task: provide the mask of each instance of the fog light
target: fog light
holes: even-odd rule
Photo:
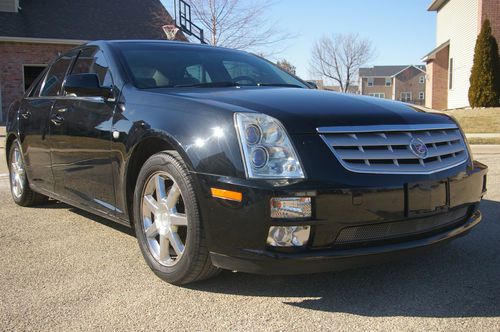
[[[270,226],[267,242],[268,245],[276,247],[296,247],[305,246],[309,240],[310,232],[310,226],[272,226],[271,228]]]
[[[283,197],[281,198],[271,198],[271,218],[310,218],[312,209],[311,208],[311,197]]]

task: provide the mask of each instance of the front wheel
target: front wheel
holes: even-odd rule
[[[143,166],[139,174],[134,195],[134,226],[141,251],[150,268],[161,278],[170,283],[181,285],[208,278],[216,274],[219,270],[211,264],[199,211],[198,204],[191,178],[185,164],[176,152],[161,152],[150,157]]]

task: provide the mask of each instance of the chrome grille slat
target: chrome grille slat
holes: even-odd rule
[[[339,127],[318,128],[321,137],[330,148],[342,165],[349,170],[362,173],[382,173],[386,174],[405,173],[429,174],[459,165],[467,161],[468,157],[466,145],[460,131],[456,126],[446,124],[442,125],[398,125],[393,128],[391,126]],[[427,147],[427,155],[422,158],[415,154],[410,147],[411,142],[417,140],[423,148]]]
[[[353,136],[349,134],[337,134],[332,137],[332,135],[325,135],[331,144],[337,146],[375,146],[379,145],[384,146],[389,144],[394,145],[407,145],[408,143],[409,133],[404,133],[393,132],[384,134],[385,138],[380,135],[380,133],[364,133]],[[459,141],[462,139],[458,129],[445,134],[438,132],[433,132],[430,136],[423,132],[411,133],[411,137],[420,139],[426,144],[450,142],[453,141]]]
[[[366,159],[370,160],[393,159],[415,159],[415,155],[414,155],[408,150],[404,151],[404,150],[399,151],[397,150],[392,152],[386,148],[385,149],[366,151],[362,153],[358,153],[360,152],[355,150],[350,151],[346,151],[342,150],[338,151],[338,155],[343,159],[356,160],[362,160]]]

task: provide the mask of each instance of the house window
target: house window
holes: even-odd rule
[[[367,86],[370,87],[372,87],[374,84],[374,79],[372,78],[368,78],[367,82]]]
[[[401,92],[401,98],[400,100],[404,102],[411,102],[412,100],[412,93],[410,92]]]
[[[420,76],[419,78],[419,82],[420,84],[424,84],[425,82],[425,76]]]
[[[424,100],[425,98],[425,92],[419,92],[419,100]]]
[[[37,78],[44,70],[46,67],[46,65],[23,65],[24,90],[26,92],[29,88]]]
[[[384,99],[385,97],[385,93],[370,93],[369,96],[373,97],[380,98]]]
[[[449,63],[449,89],[451,90],[453,87],[453,58],[450,58]]]
[[[390,78],[385,78],[385,85],[386,87],[390,87],[392,83],[392,79]]]

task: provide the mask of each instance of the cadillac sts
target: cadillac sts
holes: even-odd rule
[[[260,57],[240,51],[183,43],[159,41],[99,41],[85,44],[57,57],[19,100],[8,110],[6,148],[13,201],[22,206],[41,204],[52,198],[133,228],[145,261],[158,276],[173,284],[185,284],[213,276],[223,269],[262,274],[311,273],[349,268],[395,258],[446,242],[466,234],[481,221],[479,203],[486,190],[486,166],[474,160],[465,137],[456,121],[448,116],[405,103],[318,90]]]

